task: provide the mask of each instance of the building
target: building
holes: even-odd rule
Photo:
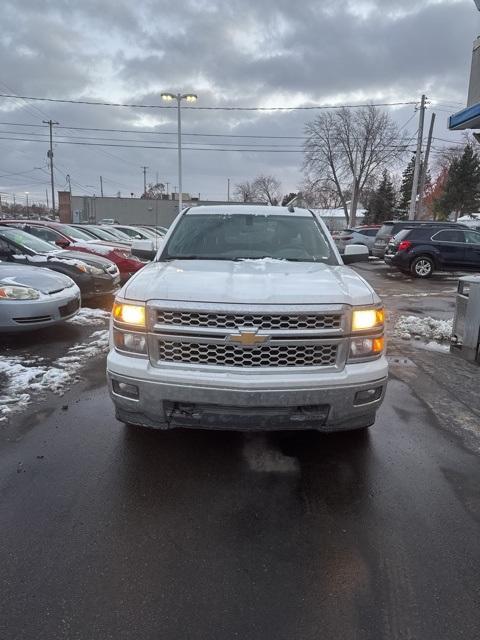
[[[178,211],[178,201],[173,199],[151,199],[112,197],[78,196],[71,195],[68,191],[58,192],[59,214],[61,222],[90,223],[97,223],[104,219],[113,219],[122,224],[137,224],[154,225],[168,227],[177,215]],[[225,201],[208,201],[192,198],[187,194],[183,194],[188,197],[183,202],[184,207],[204,205],[214,205],[233,204]],[[236,202],[234,204],[243,204]]]
[[[480,130],[480,35],[474,43],[473,48],[469,87],[467,102],[467,107],[456,113],[449,118],[449,130],[456,131],[470,129],[475,129]],[[477,7],[480,11],[480,0],[476,0]]]
[[[334,209],[311,209],[318,214],[331,232],[336,231],[340,231],[348,226],[346,222],[345,213],[343,208],[338,208]],[[357,209],[355,226],[363,224],[366,211],[363,209]]]

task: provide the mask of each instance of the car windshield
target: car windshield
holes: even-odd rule
[[[20,229],[12,227],[0,227],[0,236],[36,253],[50,253],[55,251],[54,247],[49,243]]]
[[[328,264],[338,264],[337,259],[326,237],[321,228],[312,216],[263,215],[241,214],[189,214],[183,216],[174,231],[160,259],[164,260],[175,259],[203,259],[224,260],[261,259],[268,258],[304,262],[322,262]]]
[[[115,236],[101,228],[97,227],[91,227],[93,228],[88,228],[87,232],[92,234],[93,236],[106,241],[111,242],[116,240]]]
[[[103,227],[96,227],[96,229],[100,228],[103,232],[108,234],[115,239],[121,240],[125,242],[131,242],[131,238],[129,235],[118,229],[113,227],[109,227],[108,229],[102,226]]]
[[[58,225],[57,227],[59,231],[72,238],[78,240],[90,241],[95,240],[88,233],[76,228],[69,225]]]
[[[379,230],[377,234],[377,236],[388,236],[392,235],[392,231],[394,225],[390,223],[391,224],[383,224],[381,228]]]

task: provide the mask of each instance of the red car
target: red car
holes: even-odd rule
[[[34,220],[30,221],[20,220],[6,220],[1,223],[20,228],[29,233],[61,248],[71,251],[87,252],[107,258],[116,264],[120,272],[121,284],[125,282],[135,273],[144,266],[144,262],[132,254],[129,247],[122,243],[108,242],[94,240],[81,230],[67,224]]]

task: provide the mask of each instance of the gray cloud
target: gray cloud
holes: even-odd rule
[[[429,0],[298,0],[224,0],[142,1],[136,4],[123,0],[85,1],[61,0],[3,0],[0,45],[0,88],[5,92],[52,97],[90,97],[97,99],[159,103],[160,90],[198,90],[201,105],[257,105],[369,100],[380,101],[411,100],[426,91],[431,98],[447,103],[465,101],[472,41],[475,36],[478,15],[471,0],[447,1]],[[74,190],[98,191],[98,176],[103,174],[107,191],[139,194],[142,184],[141,165],[149,165],[150,177],[176,184],[175,151],[164,149],[133,149],[63,145],[59,137],[55,150],[59,187],[69,172],[75,180]],[[285,191],[294,189],[300,180],[301,154],[274,154],[185,151],[185,189],[216,198],[225,194],[227,176],[234,182],[261,172],[273,172],[281,178]],[[38,124],[50,116],[64,125],[103,128],[154,128],[160,132],[175,132],[175,112],[149,112],[142,110],[0,100],[1,122]],[[315,112],[273,112],[265,113],[184,111],[184,131],[257,135],[302,135],[304,124]],[[46,139],[42,143],[1,140],[0,174],[24,171],[45,165]],[[41,196],[49,177],[38,169],[27,175],[0,178],[0,191],[12,193],[28,190]],[[171,136],[57,130],[57,135],[112,138],[110,145],[125,138],[144,140],[147,145],[176,139]],[[42,129],[0,126],[0,138],[15,136],[1,132],[18,131],[16,137],[33,138],[28,132],[45,133]],[[400,125],[414,113],[411,106],[391,111]],[[443,126],[447,113],[439,112],[439,134],[448,135]],[[212,139],[186,138],[186,146],[194,142],[212,143]],[[285,140],[269,144],[298,145],[299,141]],[[228,139],[229,144],[250,142],[239,139]],[[416,127],[413,121],[408,128],[413,133]]]

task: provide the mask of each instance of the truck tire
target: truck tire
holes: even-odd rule
[[[433,274],[434,268],[434,263],[432,259],[428,256],[419,256],[413,260],[410,269],[411,273],[414,277],[421,278],[429,278]]]

